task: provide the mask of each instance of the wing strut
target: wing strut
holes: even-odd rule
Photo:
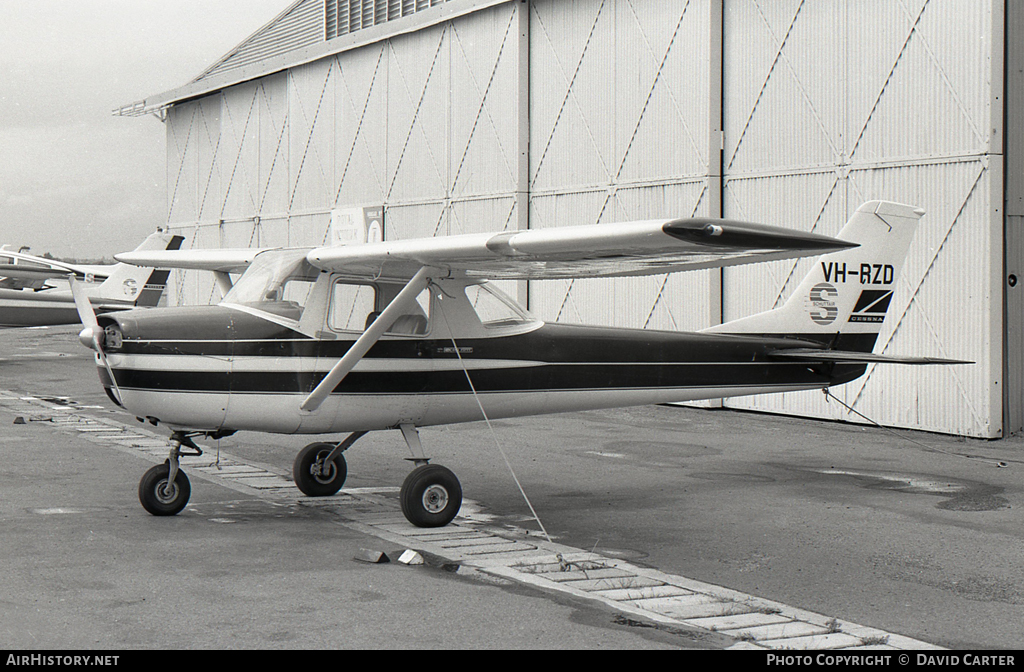
[[[214,271],[216,285],[221,294],[222,297],[226,296],[228,292],[232,289],[233,284],[229,273],[224,271]]]
[[[311,413],[317,410],[335,387],[343,380],[369,350],[392,325],[398,317],[406,312],[415,302],[418,295],[428,286],[428,267],[422,267],[369,327],[363,333],[353,345],[302,403],[300,407],[302,411]]]

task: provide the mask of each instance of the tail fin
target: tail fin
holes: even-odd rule
[[[833,348],[857,352],[871,353],[888,309],[922,211],[913,207],[885,201],[871,201],[860,206],[837,237],[860,246],[821,256],[784,305],[776,309],[726,323],[707,330],[715,333],[790,336],[821,343]]]
[[[139,307],[149,307],[156,306],[164,291],[170,271],[117,263],[107,278],[89,296],[94,302],[106,300],[130,302]],[[178,250],[183,241],[183,237],[157,231],[145,239],[134,251],[166,250]]]

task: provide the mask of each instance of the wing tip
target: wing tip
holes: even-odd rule
[[[799,250],[829,252],[858,247],[856,243],[818,234],[801,232],[792,229],[732,220],[704,218],[670,220],[662,226],[663,232],[674,238],[688,242],[712,246],[786,250]]]

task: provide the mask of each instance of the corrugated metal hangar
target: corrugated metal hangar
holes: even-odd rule
[[[1024,428],[1024,288],[1016,279],[1024,274],[1023,56],[1020,45],[1024,8],[1003,0],[392,0],[298,0],[193,81],[115,112],[124,116],[158,114],[167,128],[168,225],[194,248],[324,244],[334,211],[351,205],[384,207],[387,239],[689,216],[727,217],[834,235],[863,201],[883,198],[926,209],[876,351],[974,360],[972,366],[932,367],[873,366],[865,377],[834,391],[846,403],[882,424],[978,437],[1000,437]],[[786,298],[813,262],[802,260],[658,277],[608,281],[543,281],[510,288],[542,319],[664,329],[696,329],[773,307]],[[726,399],[727,407],[858,421],[843,408],[817,392]],[[207,304],[220,298],[211,277],[179,273],[170,301]]]

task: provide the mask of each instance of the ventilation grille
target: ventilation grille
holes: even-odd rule
[[[325,35],[328,40],[416,13],[444,3],[449,0],[325,0]]]

